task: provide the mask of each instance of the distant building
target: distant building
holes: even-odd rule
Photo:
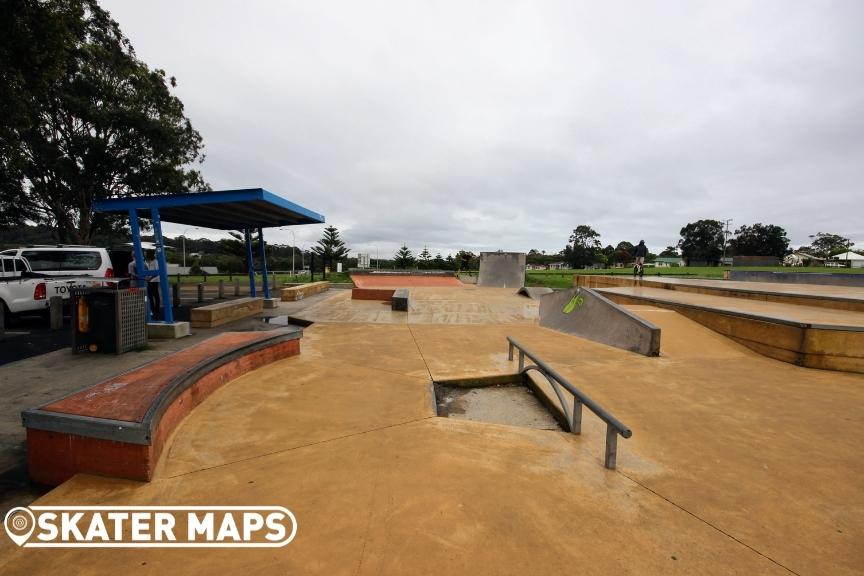
[[[571,267],[565,262],[554,262],[549,264],[548,265],[548,269],[553,270],[569,269]]]
[[[790,266],[795,267],[809,265],[824,265],[826,259],[803,252],[793,251],[792,253],[786,256],[783,260],[783,264],[786,266]]]
[[[685,264],[684,260],[679,256],[674,257],[657,257],[654,262],[656,267],[683,267]]]
[[[832,261],[838,262],[845,266],[848,266],[852,268],[864,268],[864,256],[855,252],[850,251],[845,253],[836,255],[831,258]]]

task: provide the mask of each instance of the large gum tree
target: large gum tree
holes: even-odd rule
[[[0,225],[15,226],[28,221],[52,226],[59,242],[89,243],[95,234],[116,232],[125,225],[124,219],[91,213],[93,200],[150,193],[177,192],[208,189],[200,173],[191,166],[203,161],[201,137],[185,115],[182,102],[170,92],[177,82],[162,69],[151,69],[139,59],[117,24],[94,0],[0,0]]]

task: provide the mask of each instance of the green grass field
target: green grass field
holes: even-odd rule
[[[552,288],[568,288],[573,286],[573,276],[577,274],[584,275],[619,275],[632,276],[632,268],[613,268],[609,269],[561,270],[535,270],[526,272],[526,286],[544,286]],[[724,270],[731,270],[731,267],[686,267],[658,268],[650,267],[645,269],[645,276],[684,277],[718,279],[722,278]],[[799,268],[781,267],[746,267],[747,271],[763,271],[824,273],[864,274],[864,269],[839,268],[831,267],[803,267]]]

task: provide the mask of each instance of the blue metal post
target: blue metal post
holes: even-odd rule
[[[141,289],[145,289],[145,301],[146,299],[146,284],[147,280],[144,276],[144,258],[141,244],[140,227],[136,208],[130,208],[129,213],[130,225],[133,242],[133,251],[135,266],[135,274],[136,278],[134,282],[135,287]],[[145,306],[146,321],[149,322],[152,320],[149,303]]]
[[[249,281],[250,289],[250,297],[256,297],[257,295],[255,280],[254,263],[252,245],[252,239],[250,229],[246,228],[244,231],[247,253]]]
[[[267,264],[266,259],[265,246],[263,234],[263,227],[258,227],[259,243],[259,250],[261,262],[262,274],[262,281],[264,297],[266,298],[270,298]]]
[[[164,322],[169,324],[173,323],[173,313],[170,287],[168,282],[167,265],[164,248],[159,209],[154,207],[151,210],[154,232],[154,239],[156,246],[156,256],[157,260],[162,303],[164,308]]]

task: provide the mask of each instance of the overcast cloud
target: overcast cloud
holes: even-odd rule
[[[214,189],[263,187],[322,214],[342,231],[352,249],[389,256],[404,242],[417,254],[426,244],[434,254],[499,249],[560,251],[574,226],[585,223],[601,233],[603,244],[644,239],[655,252],[678,241],[680,227],[699,218],[733,219],[732,227],[760,222],[783,226],[796,246],[818,231],[843,234],[864,245],[864,39],[864,2],[792,1],[473,2],[353,1],[342,2],[103,0],[144,61],[178,78],[177,92],[207,147],[203,173]],[[323,226],[294,227],[298,245],[319,239]],[[270,241],[291,241],[290,233],[275,232]]]

